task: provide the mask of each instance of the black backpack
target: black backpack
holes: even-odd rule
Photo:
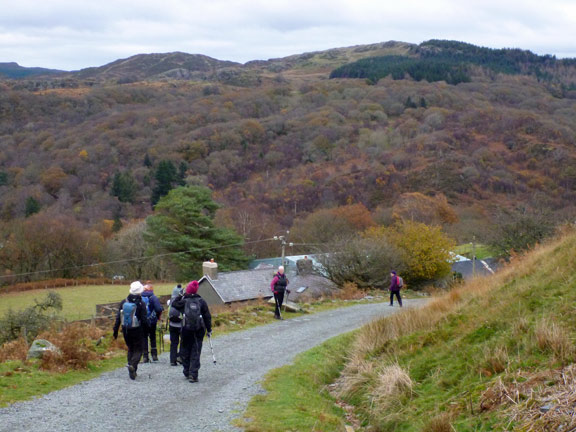
[[[183,325],[187,330],[191,330],[195,331],[204,328],[204,323],[203,318],[201,312],[201,308],[200,297],[190,298],[186,299],[185,303]]]

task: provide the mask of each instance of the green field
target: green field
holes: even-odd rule
[[[115,302],[119,302],[128,295],[129,288],[129,284],[123,285],[77,286],[54,289],[54,291],[61,295],[63,302],[63,308],[61,315],[68,320],[75,320],[88,319],[95,315],[95,305]],[[9,309],[18,310],[24,309],[30,306],[34,305],[34,299],[43,299],[49,290],[35,290],[31,291],[4,294],[0,295],[0,317]],[[174,284],[172,283],[154,285],[154,291],[156,295],[166,295],[171,294]]]
[[[494,257],[494,253],[489,246],[482,244],[476,244],[475,249],[475,254],[478,259],[482,260],[483,259],[490,258]],[[468,258],[472,258],[472,244],[468,243],[458,245],[454,251],[454,253],[465,256]]]

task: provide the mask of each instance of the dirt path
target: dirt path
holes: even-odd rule
[[[248,402],[253,396],[263,391],[259,382],[269,370],[290,363],[295,355],[311,348],[332,337],[359,327],[377,317],[388,315],[399,310],[381,303],[360,305],[309,315],[215,338],[214,345],[218,363],[213,365],[208,343],[204,346],[198,383],[192,384],[185,380],[180,367],[171,367],[166,352],[157,363],[140,365],[137,381],[129,381],[126,369],[119,369],[78,385],[55,392],[34,400],[15,404],[7,408],[0,409],[0,430],[5,432],[149,430],[153,431],[168,430],[172,432],[187,431],[239,431],[230,424],[233,419],[240,417]],[[404,300],[407,307],[422,305],[426,300]]]

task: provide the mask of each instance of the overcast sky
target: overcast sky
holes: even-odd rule
[[[576,0],[254,0],[18,0],[7,5],[8,0],[2,0],[0,16],[0,62],[15,61],[24,66],[38,66],[69,70],[102,65],[118,59],[142,53],[181,51],[208,55],[220,59],[242,62],[279,57],[311,51],[392,40],[416,43],[431,39],[452,39],[495,48],[516,47],[542,54],[554,54],[559,57],[576,57]]]

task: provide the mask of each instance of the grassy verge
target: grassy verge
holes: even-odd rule
[[[87,285],[83,286],[58,288],[54,290],[62,297],[63,305],[61,316],[66,319],[71,321],[91,318],[95,313],[95,305],[115,302],[119,302],[126,297],[128,290],[128,285],[110,285],[90,286]],[[47,290],[35,290],[31,291],[9,293],[0,295],[0,315],[2,315],[9,309],[20,310],[33,305],[35,298],[40,299],[45,297]],[[171,294],[174,284],[159,284],[154,286],[154,291],[156,295],[164,295]]]
[[[340,398],[356,407],[356,414],[360,416],[366,431],[451,431],[529,430],[534,431],[557,430],[560,424],[566,431],[575,426],[567,416],[560,420],[560,408],[573,406],[569,400],[563,406],[561,389],[574,380],[572,363],[576,353],[572,342],[576,337],[576,322],[573,317],[576,299],[576,234],[570,234],[555,243],[543,246],[493,277],[473,280],[465,286],[431,302],[427,307],[374,322],[360,330],[341,378]],[[553,408],[546,414],[538,409],[553,400]]]
[[[110,358],[89,364],[87,369],[68,371],[64,373],[52,372],[41,370],[38,361],[11,361],[0,363],[0,407],[16,402],[30,399],[39,395],[62,389],[99,376],[103,373],[124,366],[126,361],[125,352]]]
[[[253,398],[249,404],[243,421],[239,425],[249,432],[296,431],[318,431],[327,432],[344,430],[344,411],[336,406],[326,387],[338,377],[345,363],[345,353],[353,338],[353,332],[329,340],[323,344],[297,356],[293,364],[271,371],[264,380],[263,386],[267,393]]]

